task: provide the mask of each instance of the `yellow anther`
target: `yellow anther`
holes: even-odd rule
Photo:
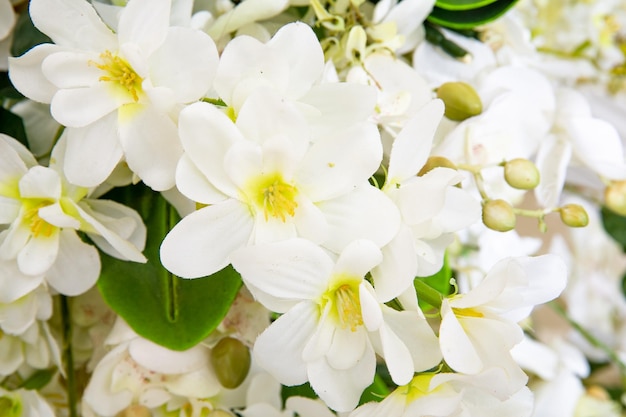
[[[361,312],[360,297],[359,298],[358,288],[345,284],[335,290],[335,306],[339,323],[342,328],[350,328],[350,330],[354,332],[358,326],[363,325],[363,320]]]
[[[296,199],[298,191],[295,186],[285,181],[280,173],[275,173],[254,178],[249,184],[247,195],[251,204],[251,208],[253,212],[262,211],[266,222],[271,217],[279,219],[283,222],[286,222],[288,216],[293,217],[298,206]]]
[[[106,82],[113,82],[125,89],[132,97],[135,102],[139,102],[139,94],[143,91],[141,86],[143,80],[134,70],[127,61],[117,55],[114,55],[108,50],[100,54],[101,63],[89,60],[89,64],[95,66],[107,74],[102,76],[98,80]]]

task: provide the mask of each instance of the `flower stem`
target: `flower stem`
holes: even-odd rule
[[[418,298],[419,299],[433,306],[433,307],[440,308],[442,303],[443,295],[433,288],[418,278],[414,280],[414,285]]]
[[[68,297],[60,294],[60,303],[63,326],[63,353],[65,361],[65,369],[67,381],[67,385],[66,388],[68,396],[68,405],[69,417],[78,417],[76,406],[77,402],[76,393],[76,386],[73,355],[72,348],[72,324],[70,314]]]

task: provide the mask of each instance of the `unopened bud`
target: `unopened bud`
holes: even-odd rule
[[[131,405],[120,412],[115,417],[152,417],[152,413],[149,408],[138,404],[134,404],[136,405]]]
[[[229,389],[233,389],[239,386],[243,382],[249,371],[251,362],[251,357],[249,349],[238,339],[229,337],[225,337],[218,342],[211,352],[211,361],[217,377],[222,386]]]
[[[540,174],[535,164],[529,160],[521,158],[517,158],[504,163],[504,176],[507,183],[512,187],[517,189],[528,190],[535,188],[540,183]]]
[[[559,209],[560,217],[562,222],[566,225],[572,227],[586,227],[589,221],[587,213],[585,209],[581,206],[577,204],[567,204]]]
[[[483,205],[482,219],[484,224],[489,228],[496,231],[505,232],[514,229],[516,224],[516,218],[512,205],[501,199],[497,199],[495,200],[490,200]]]
[[[456,169],[455,164],[448,159],[444,157],[438,156],[430,156],[424,165],[418,173],[417,176],[423,176],[428,172],[435,168],[442,167]]]
[[[606,207],[619,215],[626,216],[626,181],[615,181],[610,184],[605,190],[604,194]]]
[[[472,86],[463,82],[448,82],[441,85],[437,90],[437,97],[444,101],[445,107],[445,116],[449,119],[456,121],[462,121],[468,118],[482,113],[482,103],[480,98]]]

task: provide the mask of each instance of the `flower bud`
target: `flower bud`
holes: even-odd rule
[[[572,227],[586,227],[589,221],[587,213],[585,209],[581,206],[577,204],[568,204],[558,209],[560,216],[562,222],[566,225]]]
[[[462,121],[468,118],[482,113],[482,103],[480,98],[472,86],[463,82],[448,82],[441,85],[437,90],[437,97],[444,101],[445,107],[445,115],[448,119],[456,121]]]
[[[615,181],[610,184],[605,190],[604,194],[606,207],[619,215],[626,216],[626,181]]]
[[[239,386],[243,381],[247,375],[250,368],[251,360],[250,350],[240,340],[229,337],[225,337],[218,342],[211,352],[211,361],[217,377],[222,386],[229,389],[233,389]]]
[[[138,404],[134,404],[136,405],[131,405],[120,412],[115,417],[152,417],[152,413],[149,408]]]
[[[418,173],[417,176],[422,176],[424,175],[433,169],[439,167],[444,167],[453,169],[457,169],[456,168],[455,164],[448,159],[444,157],[438,156],[430,156],[424,165]]]
[[[484,224],[489,228],[496,231],[505,232],[514,229],[516,224],[516,217],[512,206],[507,202],[501,199],[487,201],[483,206],[482,218]]]
[[[521,158],[517,158],[504,163],[504,176],[507,183],[514,188],[524,190],[529,190],[534,188],[540,183],[540,174],[534,163],[529,160]]]

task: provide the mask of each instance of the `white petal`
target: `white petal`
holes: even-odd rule
[[[24,355],[22,343],[19,338],[7,335],[0,340],[0,349],[3,353],[3,359],[0,363],[0,375],[9,375],[16,371],[24,362]]]
[[[84,128],[66,128],[67,148],[64,163],[64,172],[68,180],[74,184],[86,187],[96,187],[106,180],[122,157],[123,153],[118,137],[117,113],[111,113],[107,116]]]
[[[381,302],[386,302],[396,297],[408,288],[412,286],[413,280],[416,275],[417,269],[417,259],[413,242],[413,238],[409,229],[405,226],[401,226],[399,233],[386,245],[382,249],[382,262],[373,268],[371,272],[373,277],[377,296]]]
[[[370,270],[382,261],[382,255],[380,249],[372,242],[368,240],[355,240],[347,245],[340,255],[335,265],[333,272],[335,274],[343,274],[360,277],[364,277]]]
[[[61,51],[48,56],[42,63],[42,71],[47,79],[60,89],[84,87],[88,87],[100,83],[99,78],[103,75],[103,71],[95,65],[95,61],[98,61],[99,57],[98,53],[79,51]]]
[[[164,41],[168,31],[169,23],[169,15],[171,7],[171,0],[132,0],[124,9],[121,13],[118,28],[118,36],[120,44],[129,43],[138,45],[142,52],[147,56],[151,55]]]
[[[540,173],[541,180],[535,191],[535,195],[539,203],[546,207],[553,207],[558,205],[565,180],[567,170],[572,154],[572,148],[571,144],[560,136],[551,135],[545,138],[538,152],[536,160],[536,165]]]
[[[315,202],[323,201],[344,195],[369,178],[379,167],[382,157],[382,147],[378,131],[374,125],[368,124],[359,124],[348,129],[317,139],[308,151],[298,170],[297,181],[302,187],[310,199]]]
[[[29,10],[32,21],[39,30],[50,37],[56,44],[77,49],[83,49],[95,51],[103,51],[107,49],[114,49],[117,43],[115,36],[112,32],[102,21],[89,2],[72,0],[49,0],[31,2]]]
[[[7,304],[17,300],[34,290],[43,282],[43,276],[30,276],[23,273],[19,270],[17,263],[14,259],[8,260],[4,260],[0,259],[0,287],[2,290],[0,293],[0,303]]]
[[[307,369],[310,383],[313,389],[326,404],[331,408],[337,411],[350,411],[355,408],[364,389],[372,383],[374,377],[376,361],[374,353],[370,345],[366,344],[367,347],[361,359],[356,366],[348,370],[335,370],[322,358],[315,362],[308,364]]]
[[[30,275],[37,275],[44,274],[52,266],[56,259],[59,249],[59,231],[55,230],[48,236],[42,236],[32,237],[19,253],[17,257],[19,268],[23,273]]]
[[[275,297],[296,300],[316,299],[324,292],[333,266],[332,260],[322,249],[308,240],[300,239],[291,239],[286,241],[250,246],[240,249],[232,254],[231,261],[235,269],[242,275],[243,279],[250,282],[254,287]],[[271,310],[271,306],[266,306]]]
[[[59,251],[55,262],[46,275],[46,280],[50,286],[60,293],[69,296],[75,296],[84,293],[95,284],[100,274],[100,261],[98,252],[94,247],[83,242],[73,230],[61,230],[59,238]]]
[[[4,195],[9,196],[10,191],[4,188],[10,183],[14,183],[27,172],[27,166],[8,142],[4,140],[0,136],[0,184],[2,184],[0,191],[0,195]],[[10,196],[14,198],[18,196]]]
[[[169,270],[182,278],[195,278],[210,275],[220,270],[230,263],[230,256],[235,250],[245,246],[250,238],[253,223],[248,207],[233,199],[203,208],[183,218],[168,234],[163,241],[160,251],[162,264]]]
[[[201,345],[197,345],[189,349],[182,351],[174,351],[161,346],[142,338],[138,338],[131,341],[129,345],[129,354],[138,364],[154,372],[166,374],[182,374],[194,371],[200,369],[208,365],[208,349]]]
[[[62,228],[68,227],[66,228],[78,229],[80,226],[80,221],[64,212],[63,209],[59,203],[55,203],[41,208],[38,211],[38,215],[44,220],[48,223],[57,227]]]
[[[330,348],[337,327],[333,319],[329,315],[332,305],[329,302],[321,313],[319,311],[320,306],[317,304],[318,312],[317,328],[304,347],[302,354],[302,357],[305,362],[312,362],[324,357]]]
[[[393,382],[398,385],[404,385],[409,383],[413,377],[414,373],[413,368],[408,366],[412,361],[411,354],[406,346],[398,336],[385,325],[380,327],[380,336],[382,344],[383,354],[387,366]]]
[[[298,385],[307,381],[306,365],[302,358],[303,349],[315,330],[317,310],[317,306],[310,302],[301,302],[271,324],[257,339],[255,343],[253,353],[260,366],[269,372],[281,383],[285,385]]]
[[[383,318],[381,310],[381,306],[374,290],[369,282],[364,279],[359,285],[359,298],[361,306],[361,313],[364,325],[369,332],[375,331],[379,329],[383,322]]]
[[[144,183],[156,191],[162,191],[171,188],[175,185],[175,174],[176,166],[183,152],[178,136],[176,125],[166,114],[160,114],[151,106],[145,106],[142,110],[135,113],[132,119],[121,123],[119,137],[129,168],[141,178]]]
[[[213,186],[196,166],[185,152],[178,163],[176,170],[176,183],[180,192],[193,201],[205,204],[214,204],[224,200],[228,197]]]
[[[333,413],[329,411],[325,404],[318,400],[314,400],[309,398],[297,396],[292,396],[287,398],[285,405],[286,409],[294,411],[301,417],[334,417]]]
[[[62,50],[59,46],[51,44],[40,44],[31,49],[19,58],[9,58],[9,75],[12,83],[18,91],[27,97],[38,102],[45,103],[50,103],[58,88],[45,77],[42,71],[42,61],[47,57]]]
[[[146,228],[140,215],[134,210],[122,204],[109,200],[83,199],[79,204],[83,210],[84,210],[101,223],[116,234],[132,243],[137,249],[143,250],[145,246],[146,236]]]
[[[153,85],[168,87],[174,91],[177,103],[187,103],[197,100],[203,96],[210,88],[217,69],[218,57],[217,49],[211,38],[202,32],[182,27],[172,27],[168,31],[165,41],[150,58],[151,68],[150,74]]]
[[[54,96],[51,103],[51,114],[59,123],[69,127],[73,127],[78,128],[85,127],[101,119],[117,109],[125,101],[119,100],[118,96],[114,95],[113,87],[106,82],[100,82],[97,84],[86,87],[59,90]],[[89,102],[89,106],[84,104]]]
[[[443,116],[444,107],[442,100],[434,100],[427,104],[413,117],[404,126],[394,141],[390,155],[389,167],[387,175],[387,183],[399,183],[408,178],[415,176],[426,162],[431,150],[433,138],[440,121]]]
[[[229,179],[225,171],[224,160],[226,153],[232,144],[243,139],[241,134],[233,122],[222,112],[210,104],[201,102],[192,104],[181,111],[179,118],[179,131],[181,142],[186,153],[196,166],[219,191],[231,196],[237,196],[238,192]]]
[[[626,178],[626,165],[624,161],[624,157],[622,143],[616,129],[610,124],[598,119],[587,118],[569,120],[567,128],[575,155],[594,171],[610,179],[622,179]]]
[[[22,218],[18,216],[12,223],[7,230],[0,232],[0,258],[6,260],[15,259],[20,251],[27,243],[31,235],[30,227],[24,223]]]
[[[354,367],[362,358],[366,350],[369,343],[367,333],[364,328],[359,328],[354,331],[348,328],[344,329],[340,328],[336,328],[333,337],[332,342],[326,354],[326,358],[329,366],[337,370],[348,370]]]
[[[319,244],[327,240],[329,235],[328,225],[324,215],[319,208],[304,195],[299,195],[296,200],[298,204],[293,220],[298,236],[308,239],[317,244]]]
[[[483,369],[484,365],[470,338],[467,335],[450,307],[447,299],[444,299],[441,308],[441,313],[442,319],[439,334],[439,339],[442,355],[447,364],[453,369],[457,371],[469,374],[475,374],[479,372]]]
[[[19,185],[20,193],[22,198],[41,198],[57,200],[61,197],[62,189],[61,179],[58,173],[52,169],[41,166],[37,166],[30,169],[20,180]]]
[[[240,28],[251,23],[268,19],[277,15],[287,7],[289,3],[287,0],[248,0],[239,4],[226,13],[219,16],[207,31],[215,40],[219,39],[230,33],[235,31]]]
[[[318,206],[328,220],[330,231],[329,235],[333,238],[323,243],[323,246],[339,254],[347,244],[356,239],[367,239],[372,241],[381,248],[397,234],[400,222],[400,217],[396,207],[383,192],[365,183],[354,191],[336,199],[319,203]]]
[[[3,39],[9,35],[13,28],[16,20],[16,16],[13,7],[12,3],[9,1],[2,1],[0,4],[0,39]]]
[[[126,408],[132,402],[133,394],[130,390],[111,391],[113,375],[117,365],[128,359],[127,344],[123,344],[117,346],[105,355],[95,368],[89,383],[85,389],[84,396],[84,401],[97,412],[104,415],[114,415]]]

